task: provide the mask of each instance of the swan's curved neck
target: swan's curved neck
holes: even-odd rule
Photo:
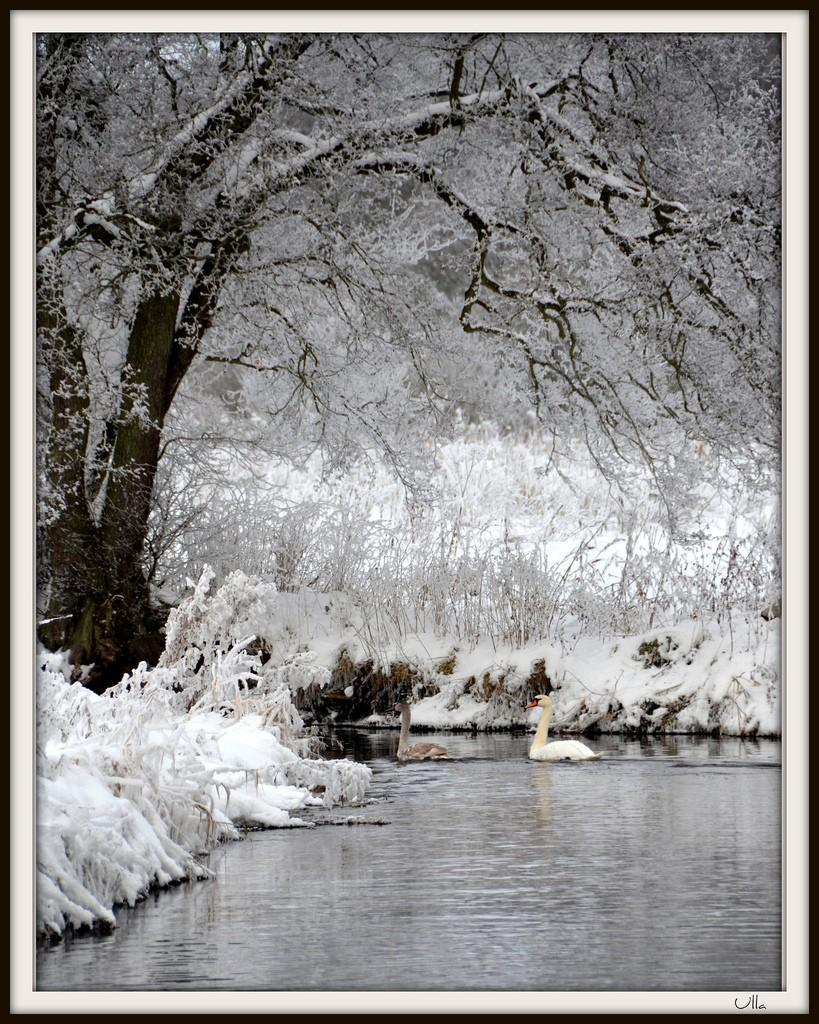
[[[398,746],[399,751],[405,749],[408,744],[408,739],[410,723],[410,712],[409,707],[404,707],[401,712],[401,727]]]
[[[543,708],[541,717],[531,746],[530,751],[538,750],[546,744],[551,713],[551,708]]]

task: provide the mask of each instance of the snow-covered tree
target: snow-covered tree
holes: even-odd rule
[[[150,606],[145,545],[161,461],[224,441],[290,453],[321,447],[336,458],[377,444],[401,473],[411,474],[420,440],[458,408],[511,421],[533,414],[556,438],[583,438],[609,473],[619,460],[644,459],[670,506],[704,446],[750,472],[776,472],[779,440],[779,180],[778,51],[762,36],[446,35],[189,35],[45,35],[38,40],[38,324],[42,573],[47,642],[71,646],[74,662],[94,660],[105,678],[155,649],[157,619]]]

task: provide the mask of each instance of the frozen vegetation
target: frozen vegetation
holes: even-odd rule
[[[100,697],[70,678],[64,657],[41,652],[38,677],[37,928],[39,934],[60,935],[67,926],[114,925],[113,906],[133,903],[152,888],[209,873],[198,857],[223,840],[236,839],[247,826],[298,827],[309,825],[299,814],[306,808],[362,800],[372,774],[367,766],[348,761],[317,758],[318,741],[306,734],[289,689],[327,675],[309,656],[293,659],[286,668],[266,667],[224,632],[205,639],[195,628],[208,582],[206,577],[170,619],[166,654],[157,668],[140,667]]]

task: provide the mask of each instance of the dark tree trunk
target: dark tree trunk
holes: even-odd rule
[[[120,410],[101,513],[96,524],[92,520],[83,482],[87,431],[77,438],[77,423],[87,424],[86,411],[75,387],[60,388],[69,352],[81,364],[83,356],[68,326],[62,330],[59,362],[50,382],[53,396],[65,391],[70,397],[53,399],[48,481],[66,495],[64,512],[46,532],[51,586],[47,622],[40,637],[47,645],[69,647],[74,665],[95,663],[87,682],[96,691],[116,681],[124,670],[142,660],[155,661],[162,649],[161,618],[151,607],[142,558],[157,467],[162,426],[167,409],[167,380],[173,351],[178,295],[153,294],[140,303],[131,332],[127,359],[128,381]]]

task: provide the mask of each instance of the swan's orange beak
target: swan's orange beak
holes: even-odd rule
[[[525,709],[528,710],[534,708],[538,706],[537,702],[533,699],[531,702],[527,704]]]

